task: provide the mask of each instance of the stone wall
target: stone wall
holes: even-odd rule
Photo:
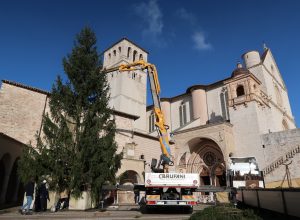
[[[291,176],[293,187],[300,187],[300,133],[300,129],[293,129],[291,130],[278,132],[262,135],[262,143],[264,147],[264,155],[267,166],[264,167],[264,170],[266,186],[273,187],[281,186],[280,185],[286,172],[284,164],[286,164],[292,161],[291,165],[289,165],[289,169]],[[287,182],[285,182],[285,186],[287,186]]]
[[[16,139],[21,142],[27,144],[31,143],[34,145],[36,144],[36,140],[35,136],[39,131],[41,127],[41,122],[46,100],[47,95],[39,92],[34,91],[6,83],[3,82],[0,92],[0,131],[11,137]]]

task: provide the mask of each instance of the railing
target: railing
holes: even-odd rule
[[[270,173],[279,167],[279,166],[293,158],[295,154],[300,153],[300,145],[297,146],[290,150],[286,153],[285,154],[285,155],[280,157],[273,162],[269,165],[264,168],[263,171],[264,176]]]

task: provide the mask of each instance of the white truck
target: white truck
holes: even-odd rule
[[[193,206],[197,204],[197,199],[193,194],[199,186],[200,182],[199,175],[191,173],[145,173],[145,199],[144,204],[146,209],[153,207],[166,206],[180,206],[190,211]]]

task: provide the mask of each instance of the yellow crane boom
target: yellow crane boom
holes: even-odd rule
[[[135,62],[127,64],[122,64],[116,67],[108,69],[103,69],[102,72],[107,73],[119,70],[121,72],[139,70],[146,71],[149,77],[150,85],[151,92],[153,101],[153,109],[156,121],[155,124],[158,135],[162,153],[161,157],[159,161],[158,166],[163,165],[163,172],[168,172],[168,167],[174,165],[173,161],[171,159],[171,155],[170,144],[168,135],[167,131],[168,127],[165,124],[164,116],[161,107],[159,93],[160,95],[160,86],[158,78],[158,74],[155,65],[144,61],[145,60],[140,60]],[[157,168],[157,172],[160,172],[159,168]],[[156,171],[155,170],[152,166],[152,170]]]

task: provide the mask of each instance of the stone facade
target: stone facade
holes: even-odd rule
[[[47,100],[49,94],[44,91],[30,87],[4,80],[1,87],[0,94],[0,114],[1,122],[0,131],[13,138],[23,143],[35,145],[36,141],[35,134],[40,135],[42,117],[46,108]]]
[[[194,157],[192,151],[187,148],[187,143],[193,143],[195,139],[198,140],[197,149],[202,149],[201,141],[203,133],[209,136],[205,138],[213,142],[220,148],[223,155],[223,169],[229,169],[229,157],[255,157],[258,164],[259,169],[262,170],[269,165],[270,161],[266,160],[264,156],[263,137],[271,132],[284,132],[296,127],[289,102],[287,90],[281,75],[271,51],[268,47],[264,49],[261,55],[258,51],[252,51],[242,54],[243,64],[238,64],[237,68],[232,72],[231,76],[225,79],[209,85],[194,85],[187,89],[186,93],[170,98],[162,98],[163,103],[162,108],[166,116],[171,135],[176,141],[176,147],[175,154],[177,170],[181,170],[183,166],[179,164],[185,159],[187,166],[194,166],[192,161]],[[212,136],[217,136],[211,128],[222,123],[231,125],[229,133],[220,132],[220,135],[226,140],[231,140],[225,147]],[[213,177],[214,170],[213,166],[207,167],[200,155],[198,171],[196,172],[201,172],[202,168],[206,168],[210,174],[211,184]],[[153,119],[151,106],[147,106],[147,112],[148,122],[147,129]],[[281,157],[283,152],[275,151],[273,156]],[[267,177],[265,182],[269,183],[276,180]],[[156,134],[152,131],[147,131],[151,134]],[[299,177],[299,174],[294,174]]]

